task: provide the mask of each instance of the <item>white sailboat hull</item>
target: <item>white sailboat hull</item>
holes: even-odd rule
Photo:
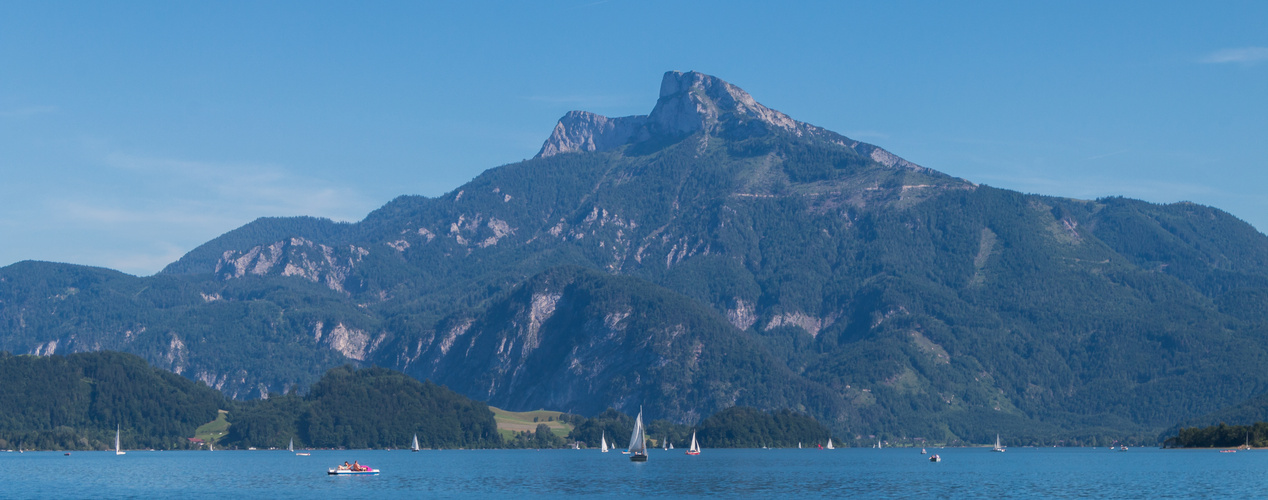
[[[640,411],[636,418],[634,427],[627,453],[630,453],[630,460],[636,462],[645,462],[648,458],[646,446],[646,437],[642,422],[642,412],[640,407]]]

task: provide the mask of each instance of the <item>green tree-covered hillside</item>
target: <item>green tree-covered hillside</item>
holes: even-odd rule
[[[428,448],[483,448],[500,446],[501,442],[492,413],[484,403],[472,401],[446,388],[427,381],[420,382],[401,373],[381,368],[354,369],[350,367],[340,367],[331,370],[318,381],[306,395],[276,395],[267,399],[242,404],[230,416],[231,428],[221,444],[243,448],[286,447],[293,437],[296,446],[324,448],[409,448],[414,435],[418,436],[420,446]]]
[[[135,355],[115,352],[100,352],[41,357],[0,352],[0,449],[37,449],[72,450],[113,448],[115,430],[119,429],[123,448],[183,449],[191,446],[187,439],[198,426],[216,418],[217,411],[228,403],[220,393],[202,384],[154,367]]]

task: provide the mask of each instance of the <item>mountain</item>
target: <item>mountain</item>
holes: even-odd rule
[[[985,442],[998,431],[1034,440],[1155,434],[1177,422],[1268,392],[1268,238],[1228,213],[1189,203],[1159,205],[1122,198],[1078,200],[1012,192],[955,178],[768,108],[734,85],[701,73],[668,72],[650,114],[610,118],[576,110],[563,116],[534,159],[493,168],[444,196],[399,196],[354,225],[309,218],[264,218],[197,247],[153,278],[75,266],[24,262],[0,270],[0,349],[41,354],[102,349],[123,349],[243,399],[310,385],[327,369],[347,362],[385,366],[447,385],[462,394],[513,410],[548,407],[586,415],[609,407],[689,424],[731,405],[803,411],[828,424],[836,435]]]

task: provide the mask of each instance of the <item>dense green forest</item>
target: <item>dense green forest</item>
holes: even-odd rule
[[[612,408],[590,418],[564,414],[560,418],[575,426],[566,439],[556,435],[544,424],[503,441],[488,407],[428,381],[420,382],[399,372],[377,367],[358,369],[348,366],[331,369],[305,394],[274,394],[264,400],[232,401],[205,385],[153,367],[135,355],[106,351],[65,356],[0,355],[0,449],[105,449],[113,445],[114,425],[121,427],[124,448],[185,449],[198,447],[189,441],[197,427],[216,418],[217,409],[229,409],[230,431],[216,443],[221,448],[282,448],[293,439],[297,447],[328,448],[406,448],[416,434],[423,448],[562,448],[573,442],[597,448],[600,435],[606,435],[613,448],[623,446],[633,428],[633,418]],[[694,430],[703,446],[712,447],[794,446],[797,442],[814,443],[827,438],[828,430],[809,416],[786,410],[770,413],[747,407],[733,407],[705,419],[699,428],[657,419],[646,424],[652,444],[663,446],[665,440],[684,448]]]
[[[739,447],[749,448],[766,446],[771,447],[795,447],[801,444],[812,446],[819,444],[826,444],[831,435],[830,430],[810,416],[789,410],[766,412],[753,408],[743,407],[732,407],[711,416],[703,421],[699,428],[698,439],[702,446],[718,448]]]
[[[340,367],[331,370],[316,383],[306,395],[300,396],[294,393],[239,404],[230,414],[231,428],[220,444],[227,447],[285,447],[293,437],[297,446],[320,448],[408,448],[415,433],[424,448],[483,448],[498,447],[502,444],[492,413],[484,403],[474,401],[428,381],[420,382],[399,372],[377,367],[356,370],[351,367]]]
[[[142,358],[129,354],[105,351],[101,352],[46,357],[0,353],[0,449],[32,449],[75,450],[112,448],[116,430],[120,430],[122,447],[127,448],[185,449],[198,426],[212,420],[228,401],[219,392],[202,384],[151,366]]]
[[[563,448],[569,445],[568,441],[554,433],[547,424],[538,424],[535,430],[515,433],[512,438],[503,440],[503,447],[507,448],[528,449],[542,449]]]
[[[1261,394],[1235,405],[1220,409],[1210,413],[1182,421],[1172,428],[1162,433],[1163,438],[1174,436],[1178,434],[1182,428],[1205,428],[1225,424],[1233,426],[1249,426],[1261,422],[1268,422],[1268,394]]]
[[[750,407],[734,406],[709,416],[698,426],[681,425],[665,420],[656,420],[646,424],[646,433],[650,443],[656,447],[663,447],[666,439],[677,448],[687,448],[694,431],[702,447],[719,448],[795,447],[800,443],[811,446],[817,443],[825,443],[830,435],[829,429],[808,415],[787,409],[769,412]],[[625,447],[633,430],[634,418],[613,409],[609,409],[591,418],[572,415],[566,416],[575,428],[567,437],[569,441],[578,441],[589,447],[597,447],[600,437],[605,436],[612,447]]]
[[[1229,448],[1247,445],[1258,448],[1268,446],[1268,422],[1259,422],[1249,425],[1228,425],[1223,423],[1202,428],[1194,427],[1181,428],[1176,435],[1167,438],[1164,442],[1164,447],[1175,448],[1195,448],[1210,447]]]

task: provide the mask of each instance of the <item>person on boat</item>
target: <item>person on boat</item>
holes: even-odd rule
[[[351,465],[346,461],[345,462],[340,468],[346,470],[347,470],[351,469]]]
[[[355,472],[359,472],[364,470],[365,469],[361,466],[360,466],[358,461],[354,461],[352,466],[352,470]]]

